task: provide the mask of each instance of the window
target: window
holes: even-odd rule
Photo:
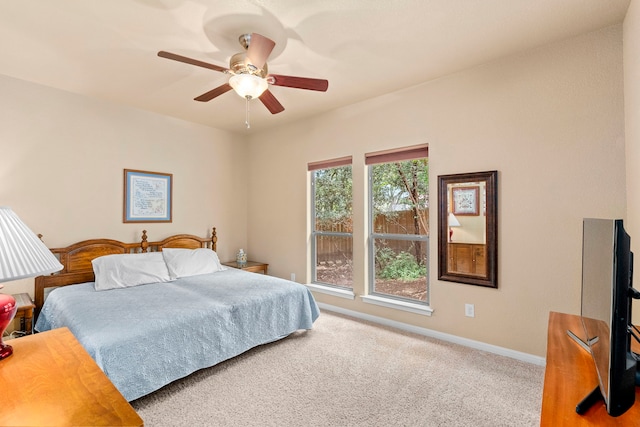
[[[352,177],[351,156],[324,162],[312,163],[308,165],[308,170],[312,172],[311,176],[312,204],[312,282],[343,288],[353,289],[352,259],[353,246],[352,231]]]
[[[366,154],[366,163],[369,167],[369,185],[370,203],[369,228],[370,278],[369,293],[373,295],[428,305],[428,264],[429,209],[428,146],[422,145],[405,149]]]

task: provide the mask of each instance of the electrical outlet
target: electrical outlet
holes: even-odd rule
[[[292,278],[290,280],[294,282],[295,282],[296,278],[296,277],[295,273],[291,273],[290,277]]]
[[[475,317],[475,309],[474,304],[465,304],[465,316],[470,317]]]

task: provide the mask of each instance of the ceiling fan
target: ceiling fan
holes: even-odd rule
[[[266,62],[276,43],[268,38],[257,33],[240,35],[239,42],[246,50],[231,56],[229,68],[223,67],[165,51],[159,51],[157,56],[225,73],[231,75],[229,81],[195,98],[196,101],[207,102],[233,89],[242,97],[246,99],[246,125],[249,129],[249,100],[258,98],[273,115],[281,112],[285,109],[269,90],[268,85],[280,86],[301,89],[320,91],[325,92],[328,88],[328,80],[300,77],[275,74],[269,74]]]

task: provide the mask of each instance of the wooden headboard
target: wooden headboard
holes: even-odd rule
[[[45,298],[45,289],[49,288],[94,281],[95,278],[91,261],[100,256],[115,254],[129,254],[160,251],[164,248],[185,248],[189,249],[208,248],[217,251],[217,239],[216,228],[212,227],[211,237],[203,238],[188,234],[182,234],[171,236],[161,241],[153,242],[148,242],[147,231],[143,229],[141,241],[134,243],[127,243],[110,239],[94,239],[82,241],[63,248],[54,248],[49,250],[58,257],[63,268],[60,272],[45,276],[39,276],[35,278],[35,293],[36,317],[39,313]]]

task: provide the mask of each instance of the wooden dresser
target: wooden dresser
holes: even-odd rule
[[[13,355],[6,359],[0,361],[0,387],[2,396],[0,405],[0,426],[51,426],[60,425],[105,426],[143,426],[143,421],[131,406],[100,369],[86,351],[66,327],[7,341],[13,348]]]
[[[486,276],[487,270],[486,249],[486,245],[482,244],[462,243],[449,243],[449,271],[453,273]]]
[[[640,426],[640,387],[636,387],[636,402],[627,412],[618,417],[612,417],[608,415],[604,403],[597,403],[583,415],[578,415],[575,411],[576,405],[590,392],[597,386],[598,380],[595,368],[590,354],[579,346],[576,342],[567,335],[567,330],[570,330],[579,337],[583,335],[580,317],[575,315],[551,312],[549,318],[546,367],[545,374],[541,418],[541,426],[549,427],[610,426]],[[633,350],[637,352],[640,350],[632,344]]]

